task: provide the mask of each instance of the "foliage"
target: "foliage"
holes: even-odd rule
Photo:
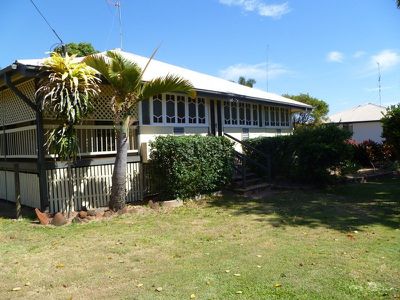
[[[113,90],[113,97],[112,102],[116,120],[120,120],[131,117],[136,118],[136,108],[139,101],[161,93],[170,92],[181,92],[189,94],[194,98],[195,96],[194,88],[190,82],[180,77],[170,74],[164,77],[159,77],[143,83],[143,76],[152,58],[143,69],[135,62],[124,57],[117,51],[107,51],[105,55],[99,54],[92,55],[84,59],[84,62],[101,74]]]
[[[241,85],[248,86],[246,87],[251,87],[251,88],[256,84],[256,80],[251,78],[247,79],[245,77],[241,76],[240,76],[238,80],[238,83]]]
[[[66,50],[68,55],[75,55],[78,57],[82,57],[94,54],[100,52],[95,49],[91,43],[82,42],[80,43],[69,43],[65,45],[64,46]],[[63,54],[63,48],[64,47],[60,46],[54,49],[54,53],[55,52],[61,55]]]
[[[371,140],[367,140],[360,143],[353,141],[349,141],[349,144],[351,144],[354,150],[354,154],[353,161],[358,164],[364,167],[374,167],[378,163],[383,163],[392,160],[394,156],[393,151],[393,147],[385,143],[378,143]]]
[[[297,95],[293,95],[285,94],[281,96],[300,102],[310,105],[313,107],[312,111],[307,111],[294,114],[293,119],[293,123],[295,128],[302,125],[318,125],[322,124],[327,117],[329,110],[329,105],[324,101],[320,99],[312,97],[308,94],[302,94]]]
[[[59,124],[57,128],[51,130],[48,136],[47,144],[53,153],[57,153],[62,159],[67,160],[74,158],[78,152],[75,134],[74,125],[80,122],[83,117],[87,115],[91,108],[91,99],[98,94],[98,84],[99,80],[96,76],[94,70],[90,68],[84,63],[79,63],[75,61],[75,56],[69,56],[63,57],[57,53],[52,53],[51,57],[44,62],[42,69],[44,74],[39,83],[39,88],[36,93],[43,98],[42,109],[53,111]]]
[[[385,138],[385,142],[393,147],[395,154],[396,158],[400,160],[400,104],[396,104],[398,105],[393,105],[388,108],[386,113],[381,120],[383,129],[382,137]]]
[[[112,187],[109,207],[114,211],[124,208],[126,195],[126,165],[129,133],[130,127],[137,119],[137,111],[138,103],[142,100],[158,94],[172,92],[178,92],[189,94],[192,98],[196,97],[196,93],[192,84],[188,81],[180,77],[171,74],[144,82],[142,77],[155,54],[155,51],[143,69],[135,62],[126,58],[119,51],[109,51],[104,54],[95,54],[87,57],[83,60],[98,72],[110,86],[113,91],[113,95],[111,101],[111,105],[115,116],[114,121],[116,130],[117,142],[117,150],[114,169],[112,179]]]
[[[334,125],[323,125],[314,127],[302,127],[295,131],[293,135],[287,136],[268,137],[252,139],[248,141],[249,144],[262,152],[271,156],[272,168],[272,175],[276,179],[292,180],[296,182],[304,182],[318,184],[322,184],[328,182],[331,177],[331,172],[342,166],[345,161],[351,158],[352,150],[350,145],[345,142],[350,138],[350,133],[341,129]],[[250,157],[262,163],[266,163],[255,153],[248,151]]]
[[[191,197],[201,193],[209,192],[221,187],[229,182],[233,173],[233,143],[224,137],[206,136],[194,135],[196,136],[163,136],[157,137],[155,141],[151,143],[152,152],[151,157],[155,171],[162,183],[164,190],[164,196],[169,199],[179,197]]]

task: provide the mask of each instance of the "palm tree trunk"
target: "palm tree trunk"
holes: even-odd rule
[[[122,124],[116,130],[117,139],[116,141],[117,145],[117,150],[113,173],[112,178],[112,183],[111,196],[109,204],[109,208],[114,211],[122,210],[125,206],[126,190],[126,181],[127,159],[127,154],[129,143],[128,139],[129,137],[129,126],[130,118],[126,117],[122,122]]]

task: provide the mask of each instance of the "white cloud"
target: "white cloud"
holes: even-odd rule
[[[399,64],[400,64],[400,53],[387,49],[388,50],[383,50],[377,54],[372,56],[370,59],[370,68],[377,68],[377,63],[379,63],[382,72],[383,71],[384,71],[392,68]]]
[[[228,67],[222,70],[220,70],[219,75],[224,79],[237,81],[240,76],[243,76],[247,78],[252,78],[259,82],[265,82],[267,77],[267,67],[266,63],[253,64],[255,65],[247,64],[236,64]],[[272,64],[274,63],[268,65],[268,78],[273,79],[286,74],[291,73],[291,71],[287,69],[283,66],[278,64]]]
[[[332,51],[327,54],[327,60],[330,62],[339,62],[339,63],[343,62],[344,58],[344,57],[343,53],[336,51]]]
[[[267,17],[279,18],[285,14],[290,12],[289,6],[287,2],[280,4],[267,4],[260,0],[219,0],[220,3],[225,5],[232,6],[240,6],[243,10],[253,12],[257,12],[259,15]]]
[[[376,87],[372,88],[366,88],[365,91],[370,92],[378,92],[378,90],[379,92],[379,87]],[[389,90],[395,88],[392,86],[381,86],[380,90],[381,89],[382,90]]]
[[[366,52],[364,51],[359,50],[361,51],[356,51],[353,55],[354,58],[360,58],[366,55]]]

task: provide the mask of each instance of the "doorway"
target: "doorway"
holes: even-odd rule
[[[221,101],[219,100],[210,100],[210,130],[212,135],[217,136],[222,136],[222,116]]]

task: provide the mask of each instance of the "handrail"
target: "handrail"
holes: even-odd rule
[[[250,145],[243,141],[237,139],[231,135],[226,133],[224,133],[224,135],[231,139],[248,148],[265,158],[267,160],[271,159],[270,158],[269,155],[266,154]]]
[[[238,157],[255,165],[263,169],[267,172],[267,176],[269,181],[271,178],[271,160],[270,155],[264,153],[243,141],[241,141],[230,135],[231,134],[224,133],[224,135],[240,144],[241,145],[246,147],[255,152],[265,159],[267,163],[267,167],[252,159],[242,153],[235,151],[235,153]]]

